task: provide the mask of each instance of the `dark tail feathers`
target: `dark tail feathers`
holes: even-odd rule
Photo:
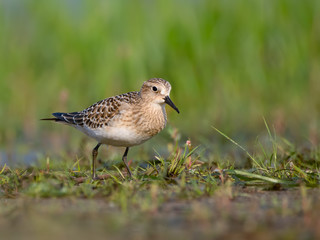
[[[52,113],[52,115],[56,118],[49,118],[39,119],[42,120],[53,121],[58,122],[71,124],[82,125],[83,123],[83,117],[81,113],[80,112],[64,113],[56,112],[58,113]]]

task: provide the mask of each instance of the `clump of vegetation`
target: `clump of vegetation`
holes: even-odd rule
[[[285,226],[279,234],[276,230],[269,236],[289,236],[307,231],[313,236],[317,228],[312,224],[318,217],[311,209],[319,209],[316,198],[318,193],[312,191],[311,187],[318,187],[320,183],[319,162],[319,152],[317,148],[306,151],[299,151],[290,143],[271,134],[267,126],[271,146],[264,146],[258,140],[256,152],[250,153],[238,143],[219,130],[215,129],[243,151],[249,162],[247,168],[237,168],[235,162],[230,161],[226,165],[225,159],[217,154],[207,155],[206,150],[200,146],[194,147],[190,139],[181,144],[180,134],[174,129],[170,129],[173,142],[168,144],[169,156],[165,158],[157,153],[155,159],[147,162],[131,162],[132,179],[126,172],[121,160],[98,170],[99,180],[92,180],[89,161],[78,159],[71,163],[55,164],[55,159],[43,159],[38,166],[17,168],[3,167],[0,172],[0,195],[2,199],[15,199],[17,203],[6,203],[5,207],[0,206],[0,219],[2,213],[11,216],[21,211],[19,200],[24,199],[24,205],[41,215],[48,226],[61,226],[72,214],[72,224],[76,230],[83,225],[83,213],[88,213],[89,219],[95,223],[95,229],[99,229],[98,235],[104,233],[131,237],[133,232],[141,238],[142,231],[129,231],[128,229],[142,228],[146,231],[152,230],[158,237],[172,234],[173,228],[167,221],[179,222],[174,228],[182,236],[201,231],[209,236],[229,236],[231,232],[249,232],[258,236],[270,234],[270,229],[278,229],[272,224]],[[84,225],[75,235],[87,234],[90,230]],[[28,221],[29,225],[38,226],[38,216]],[[100,227],[95,216],[109,226]],[[283,196],[280,191],[268,191],[288,189]],[[59,217],[59,222],[50,220]],[[73,211],[71,206],[78,206]],[[254,224],[259,218],[259,225]],[[219,224],[224,224],[222,231]],[[56,199],[52,203],[49,199]],[[295,221],[288,221],[294,217]],[[41,202],[45,199],[50,202]],[[81,203],[80,198],[86,201]],[[40,226],[46,226],[44,222]],[[248,225],[248,229],[242,228]],[[34,205],[30,206],[35,201]]]
[[[159,153],[155,159],[146,163],[138,162],[134,163],[132,167],[134,175],[131,179],[123,168],[121,163],[115,164],[106,169],[101,169],[98,174],[100,179],[95,181],[90,178],[90,170],[87,164],[81,164],[79,159],[71,165],[60,166],[56,169],[51,167],[51,158],[46,159],[42,167],[31,167],[23,169],[12,169],[5,166],[0,170],[0,195],[12,198],[23,195],[35,197],[58,197],[75,196],[89,198],[105,197],[122,206],[124,201],[136,204],[144,202],[144,198],[147,194],[151,199],[153,194],[159,195],[160,190],[162,197],[158,199],[163,202],[167,199],[194,198],[212,195],[219,186],[227,184],[246,186],[256,186],[271,189],[289,188],[302,185],[310,187],[318,186],[320,181],[318,149],[313,149],[307,152],[298,152],[291,143],[284,139],[277,139],[276,135],[272,135],[267,124],[266,126],[271,144],[270,151],[258,141],[256,152],[251,154],[236,142],[217,129],[214,129],[244,151],[250,161],[250,167],[245,169],[237,169],[232,163],[226,168],[220,168],[221,159],[217,156],[213,156],[211,162],[203,154],[205,149],[193,146],[191,140],[187,140],[183,145],[179,144],[180,136],[175,129],[171,135],[173,143],[168,145],[172,155],[164,159]]]

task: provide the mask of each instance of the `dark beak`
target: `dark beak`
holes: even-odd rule
[[[172,101],[169,96],[166,96],[164,99],[165,103],[166,103],[170,106],[175,110],[178,112],[176,113],[180,113],[178,109]]]

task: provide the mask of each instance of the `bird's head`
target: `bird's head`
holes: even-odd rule
[[[143,99],[150,102],[162,105],[163,104],[167,104],[170,106],[179,113],[178,109],[169,97],[171,89],[171,86],[169,82],[163,79],[159,78],[153,78],[143,83],[142,88],[141,86],[140,94]]]

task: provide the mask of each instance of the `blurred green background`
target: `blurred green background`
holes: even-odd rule
[[[319,132],[320,78],[320,0],[253,0],[239,1],[235,0],[215,1],[210,0],[116,1],[91,1],[77,0],[31,1],[3,0],[0,4],[0,139],[2,147],[21,141],[41,145],[50,135],[59,140],[61,133],[77,140],[81,134],[70,128],[40,122],[39,118],[48,117],[54,111],[78,111],[101,99],[128,91],[139,90],[143,81],[153,77],[161,77],[171,82],[172,86],[171,98],[181,111],[180,116],[168,108],[170,124],[178,129],[185,136],[198,140],[214,138],[218,134],[212,130],[211,125],[232,136],[256,135],[265,130],[263,116],[279,135],[298,140],[308,140],[317,145]]]

